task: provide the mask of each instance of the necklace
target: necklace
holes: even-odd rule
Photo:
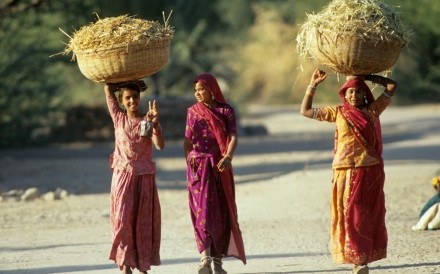
[[[209,103],[204,103],[207,107],[211,109],[215,107],[216,106],[216,102],[217,101],[213,100]]]

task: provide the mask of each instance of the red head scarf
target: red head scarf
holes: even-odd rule
[[[348,125],[352,128],[355,135],[358,140],[362,143],[365,148],[369,148],[371,150],[375,150],[381,160],[382,149],[381,136],[381,129],[380,122],[374,125],[370,118],[366,113],[359,109],[351,105],[346,101],[345,97],[346,89],[356,87],[363,90],[367,101],[366,104],[367,106],[376,100],[375,99],[370,89],[366,83],[362,80],[358,79],[353,79],[347,81],[341,88],[339,91],[339,95],[343,103],[343,109],[342,114],[343,114]]]
[[[374,97],[370,89],[366,83],[362,80],[358,79],[351,79],[353,80],[348,80],[341,88],[339,91],[339,95],[341,99],[344,104],[347,103],[345,99],[345,93],[348,88],[352,88],[356,87],[361,89],[364,91],[366,98],[368,102],[367,105],[375,101]]]
[[[212,74],[206,73],[204,73],[199,75],[195,78],[194,83],[200,82],[204,87],[208,87],[214,97],[215,100],[220,103],[226,103],[226,102],[220,88],[216,79]]]

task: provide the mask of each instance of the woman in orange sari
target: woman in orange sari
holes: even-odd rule
[[[394,80],[377,75],[353,76],[347,77],[347,81],[338,92],[343,105],[312,108],[313,99],[318,85],[325,80],[327,75],[323,70],[315,69],[301,105],[301,114],[306,117],[322,121],[332,122],[336,124],[334,155],[332,166],[333,172],[331,206],[331,248],[333,259],[336,263],[354,264],[353,273],[364,274],[369,274],[368,263],[386,258],[387,252],[387,232],[385,224],[385,199],[383,190],[385,178],[384,167],[382,156],[382,140],[379,116],[390,103],[397,85]],[[383,92],[376,100],[365,80],[378,84],[385,87]]]
[[[198,274],[227,274],[222,267],[222,257],[235,257],[246,263],[243,240],[239,228],[237,210],[235,202],[235,190],[232,166],[232,161],[237,144],[237,132],[235,111],[225,100],[215,77],[211,74],[205,73],[196,77],[194,81],[194,89],[197,102],[187,110],[187,119],[185,133],[184,150],[187,162],[187,177],[190,213],[198,250],[202,256],[200,265],[198,269]],[[214,272],[210,266],[213,260]]]

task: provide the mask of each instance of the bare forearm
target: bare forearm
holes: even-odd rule
[[[231,135],[231,139],[228,145],[227,151],[225,157],[229,157],[232,161],[232,159],[235,153],[238,143],[238,137],[235,135]]]
[[[158,150],[162,150],[165,146],[165,141],[163,135],[162,128],[159,122],[157,121],[154,126],[153,129],[152,138],[153,142]]]
[[[315,94],[318,86],[321,82],[325,80],[327,76],[326,72],[319,69],[316,69],[313,73],[310,81],[310,85],[307,87],[301,106],[300,113],[304,116],[309,118],[313,118],[314,112],[313,108],[312,110],[313,97]]]
[[[367,80],[377,84],[381,85],[385,87],[385,91],[386,95],[391,96],[389,97],[393,96],[395,91],[397,87],[397,82],[389,78],[378,75],[366,75],[365,78],[365,80]]]
[[[313,108],[312,110],[313,98],[314,96],[316,91],[316,87],[312,86],[308,86],[303,98],[300,111],[301,114],[306,117],[311,118],[313,117]]]
[[[104,91],[106,96],[111,96],[115,97],[115,94],[114,94],[117,90],[117,86],[116,84],[106,83],[104,86]]]

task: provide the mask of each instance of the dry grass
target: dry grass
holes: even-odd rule
[[[115,17],[110,17],[102,19],[97,15],[98,20],[85,26],[74,32],[72,36],[60,29],[60,30],[71,39],[65,49],[64,54],[79,52],[89,50],[93,50],[111,48],[116,45],[121,46],[126,46],[133,43],[140,44],[147,44],[153,41],[171,40],[174,34],[174,29],[168,23],[169,17],[165,20],[163,25],[156,21],[145,20],[126,15]]]
[[[316,39],[321,35],[325,35],[328,37],[343,37],[355,37],[371,41],[392,41],[395,43],[399,43],[403,46],[409,44],[411,34],[410,30],[402,24],[398,13],[391,7],[377,0],[334,0],[320,12],[316,14],[307,14],[307,20],[301,27],[296,39],[297,43],[297,50],[302,57],[307,56],[311,47]]]

